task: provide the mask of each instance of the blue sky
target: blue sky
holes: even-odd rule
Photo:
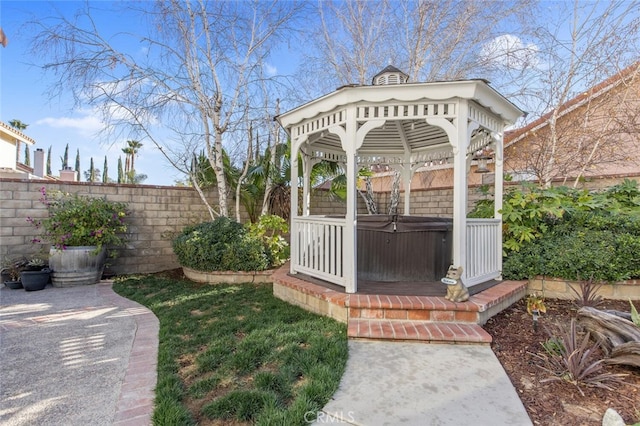
[[[41,148],[46,151],[52,146],[52,170],[55,175],[61,166],[60,158],[69,144],[69,161],[74,165],[76,150],[80,152],[82,171],[88,170],[91,156],[97,168],[102,169],[105,155],[108,157],[109,175],[114,180],[117,175],[117,161],[119,156],[125,157],[121,150],[126,146],[126,138],[109,139],[96,133],[104,127],[97,115],[89,109],[75,107],[69,94],[51,99],[46,93],[51,81],[52,75],[45,75],[41,69],[30,64],[38,62],[38,57],[31,53],[29,43],[32,35],[25,24],[31,20],[41,21],[59,11],[70,17],[81,3],[76,1],[11,1],[1,0],[0,5],[0,24],[9,40],[7,47],[0,47],[0,120],[6,123],[15,118],[30,125],[25,132],[37,142],[32,149]],[[145,184],[170,185],[182,177],[164,158],[152,144],[143,140],[143,146],[136,160],[136,172],[148,175]],[[90,6],[104,10],[96,15],[100,26],[114,33],[132,25],[135,31],[141,24],[133,21],[122,13],[114,14],[107,11],[113,2],[93,0]],[[296,58],[300,56],[295,44],[289,47],[295,53],[292,58],[289,51],[276,52],[277,67],[268,63],[274,74],[291,74],[296,66]],[[543,2],[545,19],[551,20],[561,2]],[[499,49],[505,46],[494,44]],[[568,22],[565,31],[571,27]]]
[[[36,141],[36,145],[31,148],[31,157],[36,147],[46,151],[52,146],[52,171],[55,176],[61,167],[61,158],[68,143],[70,165],[74,166],[77,150],[80,156],[82,172],[88,170],[92,157],[96,168],[103,170],[105,154],[108,160],[109,177],[116,180],[118,157],[124,158],[122,151],[128,138],[111,139],[97,133],[103,128],[100,118],[89,109],[75,107],[70,93],[52,98],[46,93],[54,76],[33,65],[39,58],[30,52],[31,33],[27,24],[31,21],[42,21],[59,13],[70,18],[82,3],[77,1],[1,1],[0,2],[0,24],[9,41],[5,48],[0,47],[0,120],[7,123],[15,118],[30,126],[23,132]],[[148,175],[144,184],[171,185],[177,180],[183,180],[183,175],[173,168],[152,143],[142,140],[143,145],[135,162],[136,173]],[[141,23],[130,19],[123,13],[114,13],[107,10],[113,2],[102,0],[94,0],[90,2],[92,9],[102,9],[93,15],[105,38],[120,31],[136,32]],[[271,64],[266,64],[268,73],[282,72],[284,67],[289,74],[296,65],[288,59],[287,52],[277,51],[278,68]],[[129,47],[134,51],[139,48],[135,45]]]
[[[50,2],[28,1],[0,1],[0,23],[9,41],[5,48],[0,47],[0,120],[7,123],[13,119],[17,119],[29,125],[24,133],[36,140],[36,145],[31,148],[31,152],[37,148],[41,148],[46,151],[52,146],[52,171],[55,176],[61,165],[60,157],[64,154],[65,146],[69,144],[69,162],[74,165],[77,150],[79,150],[82,171],[88,170],[93,156],[95,167],[102,170],[105,154],[108,159],[109,177],[116,180],[118,155],[124,157],[121,150],[126,146],[126,138],[115,140],[106,140],[96,134],[102,127],[100,121],[90,110],[74,108],[73,101],[69,96],[56,97],[50,100],[46,92],[50,76],[44,76],[42,69],[29,65],[38,60],[29,53],[29,35],[25,30],[24,24],[33,18],[41,19],[51,15],[54,7],[59,10],[71,13],[79,3],[66,1]],[[136,171],[148,175],[144,183],[158,185],[170,185],[182,177],[167,163],[157,149],[145,143],[136,159]],[[100,19],[108,20],[112,26],[125,21],[121,16],[113,18],[103,14]]]
[[[50,100],[46,92],[49,80],[42,70],[32,65],[33,59],[29,51],[29,36],[23,26],[26,21],[34,18],[43,18],[51,15],[52,7],[62,10],[72,12],[78,3],[68,2],[1,1],[0,6],[0,22],[9,42],[6,48],[0,48],[0,93],[0,120],[6,123],[16,118],[30,126],[23,132],[36,141],[36,145],[30,149],[42,148],[46,151],[52,146],[52,171],[54,176],[61,167],[60,157],[64,154],[65,146],[69,143],[69,161],[73,167],[78,149],[79,151],[82,171],[89,169],[90,159],[93,157],[95,167],[102,170],[105,154],[108,159],[109,177],[113,179],[117,177],[118,156],[124,157],[121,149],[125,147],[126,139],[118,140],[106,140],[96,134],[102,127],[101,121],[89,110],[74,108],[73,101],[69,96],[56,97]],[[164,166],[164,162],[159,153],[150,146],[143,146],[136,160],[136,170],[147,175],[146,184],[170,185],[179,177],[170,166]],[[125,23],[120,17],[111,21]]]

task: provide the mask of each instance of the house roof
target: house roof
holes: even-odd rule
[[[0,122],[0,131],[9,135],[14,138],[29,144],[35,144],[35,140],[9,125],[1,121]]]
[[[587,102],[605,94],[619,85],[629,77],[634,78],[640,73],[640,61],[637,61],[619,72],[562,104],[558,109],[558,118],[569,113]],[[505,148],[517,142],[525,137],[530,131],[535,131],[548,125],[549,121],[556,109],[553,109],[536,120],[521,128],[505,132],[504,138],[505,140]]]

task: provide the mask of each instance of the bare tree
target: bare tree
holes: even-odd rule
[[[497,36],[504,34],[503,23],[510,22],[510,31],[520,32],[517,22],[531,10],[531,1],[507,2],[503,1],[451,0],[444,0],[437,2],[398,2],[398,6],[393,15],[396,25],[388,25],[391,37],[388,41],[391,47],[389,55],[409,76],[410,81],[429,81],[477,77],[479,72],[483,72],[483,58],[477,53]]]
[[[339,85],[352,84],[368,84],[372,77],[390,63],[407,73],[412,81],[427,81],[475,76],[484,60],[477,52],[500,33],[500,23],[509,20],[513,23],[529,12],[530,1],[513,2],[465,0],[445,0],[437,2],[383,0],[374,2],[363,0],[349,0],[342,2],[325,1],[319,4],[320,27],[310,34],[309,41],[316,48],[305,51],[304,73],[314,80],[309,83],[310,91],[329,91]]]
[[[629,160],[628,152],[620,147],[620,139],[635,133],[637,147],[637,102],[628,95],[638,88],[637,65],[625,71],[625,77],[614,81],[620,86],[615,88],[595,84],[605,81],[637,58],[640,45],[640,14],[634,2],[617,1],[604,3],[576,1],[572,4],[560,3],[555,5],[558,9],[556,21],[547,21],[537,29],[535,41],[538,50],[536,65],[528,69],[530,87],[526,94],[535,112],[529,119],[541,121],[540,129],[528,137],[526,147],[522,144],[509,151],[509,163],[533,173],[542,185],[547,186],[556,178],[575,178],[574,186],[587,170],[594,170],[606,164],[620,164]],[[568,21],[571,29],[566,31]]]
[[[127,34],[107,35],[93,18],[95,12],[88,2],[72,19],[61,17],[35,23],[39,28],[33,46],[34,52],[49,54],[43,66],[58,76],[52,95],[69,87],[78,103],[87,103],[102,110],[106,129],[145,138],[161,151],[173,166],[194,179],[196,171],[191,168],[193,154],[203,147],[215,172],[218,197],[218,209],[212,209],[202,191],[198,192],[213,215],[228,216],[228,192],[223,163],[223,142],[231,149],[244,145],[240,124],[247,120],[244,106],[254,93],[253,88],[261,75],[258,71],[263,67],[273,45],[291,29],[286,26],[300,9],[301,5],[291,2],[218,2],[170,0],[166,2],[146,3],[126,3],[130,8],[127,13],[136,15],[140,28],[149,31],[146,35]],[[119,48],[137,38],[144,53]]]

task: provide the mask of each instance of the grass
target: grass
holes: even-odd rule
[[[160,320],[158,367],[158,377],[153,423],[157,425],[194,425],[200,423],[274,425],[304,425],[311,416],[305,413],[316,412],[324,406],[336,390],[345,368],[347,357],[346,326],[331,319],[315,315],[273,297],[271,285],[237,284],[202,285],[188,281],[152,276],[126,277],[113,285],[116,292],[149,308]]]

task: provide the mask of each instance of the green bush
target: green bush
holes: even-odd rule
[[[524,279],[539,275],[543,275],[574,280],[592,279],[607,281],[617,281],[640,277],[640,236],[627,233],[615,226],[615,221],[608,220],[612,227],[608,229],[591,229],[579,226],[569,219],[544,236],[522,247],[520,251],[511,253],[504,259],[503,274],[508,279]],[[620,218],[624,223],[627,218]]]
[[[248,224],[249,235],[253,236],[262,241],[265,246],[266,253],[270,264],[274,266],[279,266],[285,263],[289,256],[289,246],[282,234],[288,234],[288,227],[286,221],[282,218],[276,215],[262,215],[258,222]]]
[[[178,258],[179,263],[183,266],[202,271],[255,271],[268,269],[270,265],[262,243],[259,239],[249,236],[247,230],[243,225],[225,217],[221,217],[212,222],[207,222],[187,227],[173,241],[173,249]]]
[[[559,188],[541,189],[528,186],[505,194],[505,206],[503,216],[505,233],[503,275],[506,279],[522,279],[543,275],[573,280],[617,281],[640,277],[640,192],[635,181],[627,181],[601,192],[591,192],[563,187]],[[476,211],[488,211],[484,205]]]
[[[283,219],[272,216],[265,216],[256,224],[245,226],[226,217],[221,217],[212,222],[207,222],[187,227],[173,240],[173,249],[178,258],[179,263],[183,266],[202,271],[256,271],[269,269],[284,263],[288,254],[288,247],[286,242],[279,233],[288,231]]]

